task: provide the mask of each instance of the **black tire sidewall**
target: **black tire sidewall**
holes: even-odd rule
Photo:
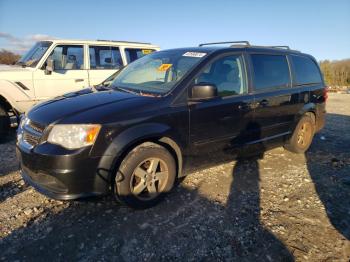
[[[176,176],[176,165],[175,161],[173,157],[168,150],[163,147],[159,146],[139,146],[131,151],[125,158],[122,162],[117,172],[116,176],[114,176],[112,188],[113,188],[113,193],[117,200],[127,205],[137,209],[142,209],[150,207],[156,205],[165,195],[168,192],[172,189]],[[138,198],[132,194],[130,187],[130,181],[132,177],[133,172],[138,165],[146,159],[152,157],[156,157],[163,160],[167,164],[169,173],[169,178],[164,188],[165,193],[162,193],[155,198],[150,200],[144,201]]]
[[[6,110],[0,105],[0,140],[1,140],[7,136],[9,132],[10,128],[10,122],[9,117]]]

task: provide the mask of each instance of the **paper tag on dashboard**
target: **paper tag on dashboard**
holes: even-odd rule
[[[187,52],[183,54],[183,56],[190,57],[195,57],[200,58],[205,56],[206,54],[207,53],[199,52]]]

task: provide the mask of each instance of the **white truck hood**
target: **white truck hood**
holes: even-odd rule
[[[6,72],[29,72],[27,71],[31,72],[35,69],[34,68],[28,67],[24,67],[16,65],[6,65],[0,64],[0,73],[5,71]]]
[[[10,66],[6,65],[0,65],[0,78],[1,80],[5,80],[13,82],[13,81],[32,80],[32,74],[35,69],[34,68],[17,66],[15,65]]]

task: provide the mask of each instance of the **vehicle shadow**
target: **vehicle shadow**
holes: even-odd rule
[[[325,208],[328,218],[335,229],[347,239],[350,240],[350,222],[349,218],[350,212],[350,149],[350,116],[335,114],[326,114],[326,127],[320,133],[315,136],[314,141],[309,150],[305,154],[308,170],[320,200]]]
[[[238,158],[238,159],[233,169],[233,180],[226,207],[227,211],[227,215],[233,227],[236,228],[235,232],[238,232],[237,237],[241,235],[245,235],[244,239],[239,245],[244,258],[248,261],[266,260],[273,261],[294,261],[293,256],[285,246],[274,234],[264,227],[260,220],[260,213],[261,209],[260,204],[260,188],[259,183],[260,179],[259,164],[259,159],[263,159],[263,152],[259,155],[247,158]]]
[[[10,134],[0,143],[0,163],[6,163],[6,165],[4,164],[0,165],[0,176],[5,176],[10,173],[18,170],[18,163],[16,159],[15,148],[16,138],[16,134],[15,130],[11,130]]]
[[[8,198],[10,198],[26,190],[27,190],[28,186],[26,184],[22,183],[22,181],[20,178],[16,180],[12,180],[0,185],[0,203],[4,201]]]

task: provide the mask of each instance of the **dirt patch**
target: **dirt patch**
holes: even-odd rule
[[[89,261],[102,260],[134,261],[173,260],[231,260],[248,261],[254,260],[273,261],[288,260],[306,261],[350,261],[350,95],[342,94],[330,94],[326,127],[316,136],[308,153],[304,155],[295,155],[280,147],[266,152],[260,158],[240,160],[218,165],[190,175],[158,206],[149,210],[137,211],[116,205],[110,197],[67,202],[51,200],[40,194],[24,184],[19,175],[14,150],[14,139],[0,146],[0,260],[16,260],[55,261],[74,260]]]

